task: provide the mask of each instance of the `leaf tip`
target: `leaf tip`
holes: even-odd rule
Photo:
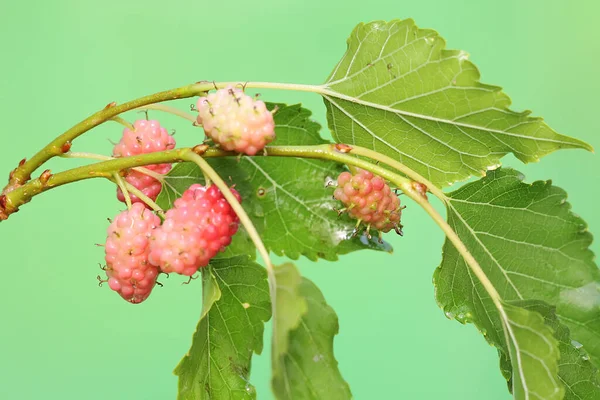
[[[595,150],[593,146],[590,144],[582,140],[574,138],[568,138],[571,139],[573,143],[573,147],[585,150],[595,154]]]
[[[595,150],[593,146],[590,144],[586,142],[583,142],[585,146],[584,149],[592,153],[593,154],[595,154]]]

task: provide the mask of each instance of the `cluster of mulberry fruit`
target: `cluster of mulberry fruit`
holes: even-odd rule
[[[147,298],[155,285],[159,273],[169,273],[173,272],[191,277],[202,267],[206,266],[211,258],[230,244],[233,235],[238,231],[239,219],[219,189],[213,185],[208,187],[195,184],[184,192],[182,197],[175,201],[174,207],[167,211],[165,220],[161,223],[160,218],[140,203],[134,203],[130,209],[122,212],[113,220],[108,229],[105,250],[106,271],[109,287],[120,294],[122,298],[132,303],[140,303]],[[241,200],[234,188],[230,190]]]
[[[118,214],[108,228],[105,249],[105,269],[109,287],[130,303],[140,303],[147,298],[156,284],[159,273],[176,273],[191,277],[201,268],[206,266],[212,258],[229,245],[238,229],[239,219],[217,186],[204,186],[194,183],[167,211],[163,222],[142,199],[130,193],[132,208]],[[224,150],[253,155],[260,151],[275,138],[275,126],[272,114],[263,102],[244,94],[242,90],[229,87],[200,98],[198,102],[198,123],[203,126],[206,135]],[[156,120],[138,120],[133,125],[133,129],[127,128],[113,150],[113,157],[126,157],[173,149],[176,141]],[[123,170],[124,180],[137,189],[153,202],[163,188],[160,178],[171,170],[171,164],[157,164],[138,169]],[[120,201],[125,202],[125,194],[118,187],[117,196]],[[237,199],[242,199],[235,189],[230,189]]]
[[[217,186],[191,185],[164,215],[164,220],[155,214],[146,203],[147,199],[155,201],[162,188],[162,176],[171,171],[171,164],[156,164],[137,169],[123,171],[124,180],[144,194],[145,198],[130,195],[132,206],[115,217],[108,228],[105,249],[106,274],[109,287],[130,303],[140,303],[148,297],[155,286],[160,273],[175,273],[191,277],[201,268],[207,266],[210,260],[229,245],[239,226],[238,217]],[[207,136],[222,149],[252,156],[263,150],[267,144],[275,139],[275,125],[273,116],[264,103],[245,94],[241,89],[228,87],[202,97],[197,101],[198,114],[197,123],[202,126]],[[367,236],[371,228],[383,233],[394,229],[401,234],[401,208],[399,199],[382,178],[361,169],[354,173],[342,172],[337,179],[338,186],[333,196],[346,206],[339,212],[347,212],[350,217],[357,220],[357,225],[366,224]],[[131,128],[124,129],[122,137],[113,150],[113,157],[126,157],[173,149],[176,141],[156,120],[137,120]],[[118,200],[125,201],[125,196],[119,187],[117,194]],[[241,197],[235,189],[230,190],[241,203]]]

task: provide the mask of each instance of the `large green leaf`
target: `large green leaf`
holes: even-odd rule
[[[552,329],[546,325],[543,317],[538,313],[508,304],[503,304],[502,309],[506,317],[504,328],[513,372],[512,377],[512,390],[515,400],[541,399],[546,400],[562,400],[564,396],[564,386],[560,381],[558,375],[558,360],[560,356],[558,341],[554,338]]]
[[[539,118],[529,117],[529,111],[518,113],[509,109],[510,99],[497,87],[479,83],[479,71],[468,59],[466,52],[445,49],[445,41],[433,30],[419,29],[411,19],[386,22],[379,21],[357,25],[348,40],[348,49],[321,90],[328,110],[328,121],[336,141],[368,147],[395,158],[421,174],[438,186],[444,186],[473,175],[480,175],[489,167],[498,165],[501,157],[510,152],[524,162],[536,161],[541,157],[553,151],[564,148],[592,148],[581,141],[557,134]]]
[[[346,216],[338,217],[333,209],[340,206],[332,197],[333,190],[325,186],[327,179],[334,178],[343,171],[342,166],[329,161],[294,158],[259,157],[253,157],[208,159],[210,163],[223,178],[230,179],[243,198],[242,204],[252,220],[267,247],[276,254],[296,259],[302,254],[313,261],[319,258],[336,260],[338,255],[365,248],[388,251],[392,248],[386,243],[379,243],[377,239],[368,239],[364,236],[352,237],[355,223]],[[272,144],[283,145],[305,145],[327,143],[319,135],[320,125],[310,120],[310,112],[298,105],[290,106],[280,105],[275,115],[277,140]],[[170,204],[193,183],[202,182],[202,173],[194,163],[180,163],[167,175],[165,185],[157,201],[161,205]]]
[[[194,334],[191,349],[174,371],[179,377],[179,389],[178,400],[204,399],[222,399],[227,400],[256,398],[256,391],[249,381],[252,354],[262,352],[264,324],[271,316],[271,304],[265,270],[246,256],[215,260],[206,268],[202,270],[203,287],[204,291],[202,317]]]
[[[288,316],[283,324],[276,324],[274,336],[279,339],[273,341],[272,355],[273,369],[273,390],[277,398],[288,400],[296,399],[319,400],[323,399],[334,400],[343,400],[353,398],[348,385],[341,376],[333,351],[333,340],[338,331],[338,319],[332,308],[328,305],[318,288],[310,281],[302,277],[291,263],[277,269],[276,314]],[[308,306],[305,310],[299,304],[303,302]]]
[[[486,177],[467,185],[448,195],[448,221],[480,265],[485,274],[505,301],[540,300],[556,307],[559,320],[570,328],[572,338],[584,345],[591,356],[600,361],[600,303],[600,273],[593,261],[593,254],[588,248],[592,238],[583,220],[571,212],[564,191],[546,182],[536,182],[530,185],[522,182],[522,175],[510,168],[488,172]],[[451,243],[446,240],[443,259],[434,276],[437,300],[448,316],[463,322],[474,322],[492,344],[496,346],[507,356],[505,332],[506,319],[501,316],[487,293]],[[559,378],[568,384],[576,382],[566,377],[561,369]]]
[[[284,354],[288,352],[288,342],[289,333],[297,328],[302,322],[301,318],[307,311],[307,302],[300,292],[300,285],[302,281],[302,277],[296,267],[290,263],[286,263],[279,266],[275,267],[276,291],[276,301],[273,336],[272,343],[272,358],[276,359]]]
[[[554,309],[545,303],[537,301],[512,302],[512,304],[525,309],[536,312],[543,316],[545,320],[545,324],[553,330],[554,336],[558,342],[560,352],[559,369],[559,377],[564,385],[566,391],[564,399],[568,400],[595,400],[600,399],[600,383],[598,379],[598,371],[590,361],[588,355],[580,344],[571,340],[569,330],[565,325],[561,324],[556,315]]]

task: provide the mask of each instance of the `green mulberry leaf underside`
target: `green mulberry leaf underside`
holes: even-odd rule
[[[558,348],[560,352],[560,358],[558,363],[559,371],[559,379],[564,386],[565,390],[564,399],[569,400],[595,400],[600,398],[600,383],[598,380],[598,371],[589,360],[589,356],[579,343],[573,341],[569,330],[565,325],[560,322],[555,313],[555,309],[547,304],[539,301],[520,301],[511,303],[511,304],[539,314],[544,318],[546,324],[552,331],[554,337],[558,343]]]
[[[239,256],[228,259],[215,260],[206,268],[202,270],[204,297],[202,316],[195,332],[190,350],[174,371],[179,378],[178,400],[215,399],[256,399],[255,388],[249,381],[252,354],[262,352],[264,324],[271,316],[271,305],[265,269],[246,256]]]
[[[328,122],[336,141],[370,148],[394,158],[416,171],[438,186],[442,187],[475,175],[482,175],[488,168],[497,166],[504,155],[512,153],[523,162],[537,161],[541,157],[558,149],[575,148],[592,149],[588,144],[555,132],[539,118],[531,117],[529,111],[518,113],[509,109],[511,99],[498,87],[479,83],[480,74],[465,52],[445,49],[445,41],[433,30],[419,29],[411,19],[386,22],[379,21],[357,25],[347,42],[349,47],[321,90],[328,112]]]
[[[512,390],[515,400],[541,399],[548,400],[562,400],[564,396],[564,386],[560,381],[558,375],[558,361],[560,357],[560,351],[558,347],[558,341],[554,338],[552,329],[546,325],[544,319],[539,313],[509,304],[503,304],[503,310],[506,316],[506,323],[504,327],[506,333],[508,352],[512,368]]]
[[[309,280],[301,277],[293,265],[287,264],[277,268],[277,289],[276,302],[277,315],[287,315],[285,324],[276,324],[274,335],[279,340],[274,340],[272,348],[273,372],[272,388],[278,400],[304,399],[311,400],[346,400],[352,398],[349,387],[341,375],[333,350],[333,340],[339,329],[337,316],[333,310],[326,302],[320,290]]]
[[[510,169],[500,169],[488,172],[487,177],[464,186],[448,195],[448,221],[475,258],[504,301],[542,301],[556,308],[557,319],[570,330],[571,338],[581,344],[596,363],[600,360],[600,273],[593,260],[593,254],[588,248],[593,239],[584,221],[570,211],[565,192],[548,182],[522,183],[522,174]],[[448,316],[463,322],[474,322],[490,342],[497,346],[506,358],[510,350],[506,346],[502,320],[487,293],[451,243],[446,241],[443,252],[443,261],[434,276],[437,300]],[[566,388],[566,398],[578,398],[578,378],[570,371],[583,366],[560,364],[559,376]],[[594,369],[593,365],[588,362],[585,368]],[[562,344],[561,353],[567,351]],[[594,392],[594,396],[600,396],[600,392]],[[506,359],[502,368],[506,370]]]

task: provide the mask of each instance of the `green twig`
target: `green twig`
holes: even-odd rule
[[[66,153],[74,139],[96,126],[124,112],[152,104],[160,102],[197,96],[215,88],[221,88],[232,86],[247,88],[260,88],[314,92],[321,93],[323,86],[293,84],[260,82],[224,82],[218,83],[205,81],[165,91],[146,96],[118,105],[114,102],[110,103],[103,109],[85,119],[54,139],[32,157],[17,167],[12,173],[8,184],[1,193],[5,193],[12,190],[28,181],[35,170],[52,158]]]
[[[98,154],[81,152],[69,152],[60,156],[66,158],[80,158],[85,159],[108,160],[112,160],[117,159],[114,157],[106,156]],[[164,175],[160,174],[149,169],[144,167],[134,167],[130,169],[140,172],[153,178],[162,183],[164,182]]]
[[[101,110],[77,124],[67,131],[50,142],[41,150],[14,171],[8,186],[20,185],[29,180],[32,173],[45,162],[54,157],[65,153],[64,147],[65,143],[70,143],[75,139],[92,128],[126,111],[131,110],[149,104],[194,96],[212,88],[212,84],[193,84],[139,98],[129,102],[118,105],[114,102],[109,104]]]
[[[7,192],[0,196],[0,220],[8,218],[9,215],[17,211],[20,206],[28,202],[35,196],[43,192],[59,186],[82,180],[100,177],[112,179],[112,174],[121,170],[153,164],[166,163],[171,163],[183,161],[183,154],[191,150],[187,148],[183,148],[128,157],[118,158],[75,168],[42,178],[41,177],[30,181]]]
[[[193,152],[191,148],[182,148],[119,158],[114,158],[97,163],[79,167],[52,175],[47,179],[35,179],[0,196],[0,220],[5,219],[23,205],[42,192],[62,185],[81,180],[97,177],[111,178],[113,173],[130,168],[138,168],[149,164],[173,163],[185,160],[186,154]],[[268,156],[294,157],[332,160],[341,163],[358,167],[372,172],[389,181],[393,179],[412,182],[408,179],[400,176],[388,170],[364,160],[344,153],[337,150],[338,145],[329,144],[310,146],[272,146],[267,148],[266,155],[258,155],[259,157]],[[206,158],[213,157],[222,157],[226,156],[237,157],[237,153],[228,152],[214,148],[204,150],[202,156]]]

